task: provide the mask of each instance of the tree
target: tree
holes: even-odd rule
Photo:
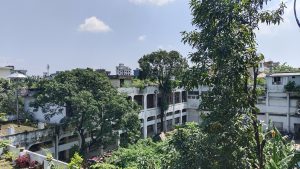
[[[260,123],[257,119],[258,110],[255,106],[257,98],[256,91],[258,68],[259,62],[263,59],[263,55],[257,53],[256,39],[254,30],[259,28],[258,26],[261,22],[269,24],[280,24],[285,6],[283,2],[278,9],[271,11],[262,9],[269,2],[265,0],[250,1],[252,0],[234,1],[222,0],[216,1],[200,0],[191,0],[190,3],[193,17],[192,24],[198,28],[191,32],[183,32],[183,41],[191,45],[197,51],[189,55],[194,66],[191,68],[191,72],[185,77],[185,81],[192,87],[196,85],[208,85],[212,87],[212,90],[202,97],[202,101],[200,105],[200,109],[210,110],[210,113],[205,116],[203,124],[204,131],[209,135],[210,143],[218,147],[217,151],[212,151],[211,153],[217,163],[221,164],[227,168],[264,168],[265,162],[264,148],[267,140],[261,140],[259,129]],[[251,68],[254,74],[253,83],[249,85],[249,81],[250,75],[248,69]],[[248,132],[243,133],[243,127],[247,128]]]
[[[75,130],[80,138],[80,154],[85,155],[88,147],[95,146],[100,147],[109,143],[118,136],[118,130],[123,130],[131,139],[136,140],[139,136],[139,131],[138,108],[133,102],[126,100],[125,96],[119,94],[117,90],[113,88],[108,78],[103,74],[96,72],[91,69],[77,69],[70,71],[66,71],[59,74],[52,79],[40,81],[38,84],[38,92],[35,96],[35,101],[30,105],[34,107],[34,112],[41,108],[45,116],[48,120],[55,115],[63,113],[64,108],[66,111],[66,118],[64,124]],[[87,142],[85,133],[91,134],[91,140]]]
[[[16,84],[7,80],[3,79],[0,79],[0,119],[5,120],[5,116],[8,115],[17,114],[16,111],[17,111],[16,108]],[[22,111],[23,103],[23,101],[21,97],[19,97],[19,110]],[[19,85],[21,86],[25,85],[23,84]]]
[[[280,64],[278,65],[273,68],[273,72],[277,73],[284,72],[299,72],[300,70],[289,65],[288,66],[286,62],[282,64]]]
[[[161,101],[159,102],[160,110],[161,128],[161,132],[166,131],[166,127],[164,124],[165,111],[169,108],[169,97],[171,97],[172,91],[174,88],[178,86],[177,82],[181,80],[183,73],[188,66],[186,60],[181,56],[179,52],[173,51],[168,52],[166,51],[160,50],[149,54],[145,55],[138,61],[141,68],[144,74],[145,78],[147,78],[157,82],[159,86],[159,90],[161,95]],[[174,81],[170,80],[175,77]]]

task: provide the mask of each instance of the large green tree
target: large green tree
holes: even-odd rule
[[[149,54],[145,55],[138,61],[141,68],[145,77],[154,81],[158,83],[159,89],[161,96],[161,101],[159,102],[160,110],[161,128],[161,132],[166,131],[166,127],[164,124],[165,111],[169,108],[169,97],[171,97],[172,91],[174,89],[179,85],[178,81],[181,81],[182,76],[188,66],[186,59],[182,57],[178,51],[172,51],[168,52],[163,50],[158,50],[160,51],[153,52]]]
[[[263,9],[269,0],[244,0],[240,1],[232,0],[220,0],[216,1],[208,0],[191,0],[190,3],[193,17],[192,22],[197,29],[191,32],[183,32],[183,41],[191,45],[196,51],[189,56],[194,65],[185,80],[189,86],[204,85],[212,86],[212,90],[202,97],[200,108],[211,112],[204,117],[203,129],[209,136],[211,144],[215,146],[217,151],[211,151],[211,157],[216,160],[217,164],[226,168],[264,168],[266,159],[264,153],[264,148],[266,143],[266,139],[261,139],[259,129],[261,125],[257,118],[258,109],[255,106],[256,100],[256,89],[258,69],[258,63],[262,60],[263,56],[257,54],[255,30],[258,29],[261,22],[269,24],[276,24],[281,22],[285,5],[281,4],[278,9],[272,11]],[[249,82],[251,77],[249,72],[249,68],[253,71],[254,77],[251,84]],[[243,127],[247,128],[248,132],[243,132]]]
[[[67,71],[60,73],[52,79],[40,81],[38,84],[38,92],[35,96],[35,100],[32,104],[36,112],[40,107],[48,120],[55,115],[63,113],[65,109],[67,116],[64,123],[75,130],[81,139],[80,144],[80,150],[83,155],[85,154],[88,147],[94,146],[99,147],[110,143],[117,135],[118,130],[124,131],[129,138],[136,140],[139,136],[139,130],[138,109],[135,103],[129,101],[114,88],[112,86],[109,79],[104,74],[96,72],[91,69],[76,69],[71,71]],[[86,141],[86,136],[87,132],[91,137],[91,141]]]

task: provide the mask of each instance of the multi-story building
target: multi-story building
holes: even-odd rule
[[[300,73],[273,73],[275,74],[270,74],[266,76],[266,94],[265,99],[258,102],[257,106],[260,110],[260,114],[259,114],[258,118],[268,124],[270,121],[281,131],[289,133],[294,133],[299,136],[300,132],[300,91],[286,91],[285,86],[290,82],[295,82],[295,90],[299,84],[300,86]]]
[[[7,79],[8,79],[8,76],[12,74],[14,69],[14,67],[12,66],[8,66],[4,67],[0,67],[0,78]]]
[[[287,92],[284,87],[290,81],[294,81],[296,85],[300,85],[300,73],[282,73],[280,74],[271,74],[266,77],[267,84],[266,85],[267,89],[266,96],[258,102],[257,106],[260,110],[258,118],[267,124],[270,120],[280,130],[285,132],[300,133],[300,108],[299,104],[300,96],[297,92]],[[111,78],[112,82],[119,92],[127,94],[128,98],[129,99],[136,102],[141,108],[141,112],[139,113],[139,117],[141,124],[141,133],[144,138],[155,135],[155,134],[160,132],[161,127],[161,123],[159,102],[162,100],[157,86],[149,86],[142,89],[131,87],[125,87],[120,84],[124,82],[121,78]],[[29,150],[41,153],[41,147],[47,147],[58,159],[62,160],[66,157],[68,158],[71,147],[79,143],[79,137],[74,133],[66,131],[61,131],[59,135],[56,135],[54,130],[47,129],[43,129],[43,125],[39,125],[39,129],[32,131],[5,136],[11,140],[14,145],[22,145]],[[200,86],[200,87],[191,91],[186,91],[180,88],[173,90],[172,94],[169,98],[169,107],[165,114],[164,121],[164,125],[168,131],[173,129],[175,125],[180,125],[186,122],[201,122],[200,113],[198,109],[202,93],[208,91],[209,87]],[[32,110],[29,105],[33,98],[32,95],[34,91],[29,92],[25,98],[25,110],[32,113]],[[50,123],[58,123],[67,115],[64,110],[61,114],[50,118]],[[47,122],[41,110],[32,114],[34,118],[41,122]],[[125,79],[129,81],[131,79]]]
[[[116,75],[125,76],[130,76],[131,74],[131,68],[128,67],[121,63],[117,66],[116,67]]]

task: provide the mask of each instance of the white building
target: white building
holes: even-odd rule
[[[0,67],[0,78],[7,79],[8,79],[8,76],[12,74],[14,69],[14,67],[10,66],[6,67]]]
[[[119,66],[116,66],[116,75],[126,76],[130,76],[131,74],[131,68],[128,67],[121,63],[120,62]]]
[[[300,73],[283,73],[279,74],[271,74],[266,77],[267,85],[266,98],[258,102],[257,106],[260,110],[258,118],[267,124],[271,121],[280,131],[295,133],[296,135],[300,133],[300,107],[299,105],[300,95],[295,92],[286,92],[284,86],[290,81],[294,81],[296,85],[300,85]],[[141,133],[144,138],[148,137],[160,132],[161,121],[160,116],[160,109],[158,105],[161,99],[158,88],[155,86],[149,86],[143,89],[129,87],[131,88],[126,88],[115,85],[118,87],[118,91],[127,95],[130,100],[137,102],[137,104],[141,106],[141,112],[139,113],[139,117],[141,124]],[[200,112],[198,109],[202,92],[208,91],[209,87],[200,87],[189,92],[188,92],[183,89],[175,89],[169,99],[170,105],[165,114],[164,121],[164,125],[168,131],[173,129],[175,125],[180,125],[186,122],[201,122],[200,116]],[[45,130],[45,132],[39,131],[36,132],[31,134],[26,133],[27,141],[31,140],[26,147],[30,150],[39,152],[40,151],[39,147],[44,146],[49,148],[53,153],[56,149],[56,157],[68,157],[69,151],[71,147],[79,142],[79,138],[76,134],[68,132],[64,133],[54,140],[53,139],[53,135],[51,131]],[[36,137],[37,132],[41,135],[50,136],[50,140],[35,143],[31,137]],[[62,114],[55,116],[50,119],[50,123],[59,123],[62,118],[66,116],[65,110]],[[32,114],[39,121],[47,122],[41,110]],[[25,100],[25,109],[30,112],[33,110],[28,106],[32,100],[32,95],[28,95]],[[18,144],[18,137],[20,137],[20,141],[24,140],[24,136],[14,135],[16,141],[12,143]]]
[[[297,137],[300,132],[300,93],[294,92],[289,92],[285,90],[285,85],[287,85],[289,81],[295,81],[296,86],[300,85],[300,73],[276,73],[274,74],[267,75],[266,80],[267,84],[266,89],[267,87],[266,97],[265,101],[257,103],[257,106],[260,110],[259,119],[264,121],[267,125],[271,120],[275,126],[280,130],[284,132],[291,133],[295,133]]]

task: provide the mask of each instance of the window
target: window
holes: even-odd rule
[[[275,85],[281,85],[282,84],[281,77],[273,77],[273,81],[272,84]]]

